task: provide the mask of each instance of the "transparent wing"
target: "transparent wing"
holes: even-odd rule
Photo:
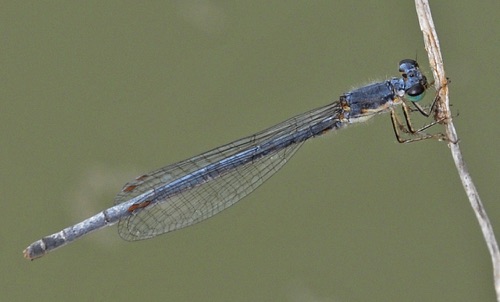
[[[231,169],[199,185],[169,196],[163,200],[140,209],[135,213],[120,221],[118,225],[119,235],[126,240],[138,240],[150,238],[160,234],[186,227],[210,217],[216,214],[237,202],[254,190],[280,169],[295,153],[304,141],[299,141],[284,148],[278,148],[257,159],[241,164],[234,164]],[[241,152],[281,137],[307,129],[323,120],[334,117],[338,109],[338,104],[334,103],[292,118],[266,130],[191,158],[141,176],[124,186],[122,190],[115,198],[116,204],[128,201],[134,197],[197,171],[212,163],[221,161]]]

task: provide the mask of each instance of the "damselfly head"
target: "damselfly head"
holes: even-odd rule
[[[413,102],[417,102],[424,98],[426,88],[428,87],[427,79],[421,72],[418,64],[415,60],[409,59],[405,59],[400,61],[399,66],[399,70],[402,74],[403,82],[404,80],[405,91],[408,96],[408,100]]]

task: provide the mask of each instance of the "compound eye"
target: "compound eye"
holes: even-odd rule
[[[405,91],[408,96],[408,99],[413,102],[417,102],[421,100],[424,97],[426,88],[420,83],[414,85]]]
[[[404,59],[400,61],[399,64],[399,65],[406,64],[410,64],[416,66],[418,66],[418,64],[415,60],[411,59]]]
[[[409,69],[418,67],[418,63],[414,60],[410,59],[404,59],[399,62],[399,70],[400,72],[404,72]]]

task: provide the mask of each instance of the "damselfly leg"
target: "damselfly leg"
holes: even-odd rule
[[[426,118],[432,115],[435,109],[435,105],[439,98],[438,92],[433,101],[428,112],[422,106],[415,102],[411,102],[416,109],[411,108],[404,99],[402,102],[402,108],[405,124],[401,120],[392,107],[391,110],[391,121],[395,135],[399,143],[409,143],[429,139],[436,139],[441,141],[447,139],[445,133],[439,133],[431,134],[424,132],[428,129],[437,124],[441,123],[443,119],[439,120],[435,120],[417,129],[414,128],[411,119],[411,113],[417,111]],[[409,135],[411,137],[402,137],[402,133]]]

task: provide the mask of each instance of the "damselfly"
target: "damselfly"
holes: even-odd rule
[[[270,128],[199,155],[143,175],[126,184],[115,198],[115,205],[77,224],[45,237],[33,243],[24,250],[24,256],[29,259],[37,258],[57,248],[65,245],[93,231],[118,223],[118,230],[121,237],[130,241],[151,238],[161,234],[189,226],[209,218],[239,201],[254,190],[281,168],[293,155],[306,140],[371,118],[380,113],[390,112],[394,131],[399,142],[407,142],[442,136],[426,134],[423,131],[435,123],[431,123],[417,130],[410,123],[410,113],[417,110],[428,117],[433,107],[427,112],[416,103],[422,99],[425,91],[430,86],[415,60],[407,59],[398,63],[401,76],[355,89],[344,94],[335,102],[293,117]],[[394,111],[394,106],[402,105],[406,125],[402,123]],[[409,139],[402,139],[401,132],[411,135]],[[408,102],[414,104],[415,109],[410,109]]]

